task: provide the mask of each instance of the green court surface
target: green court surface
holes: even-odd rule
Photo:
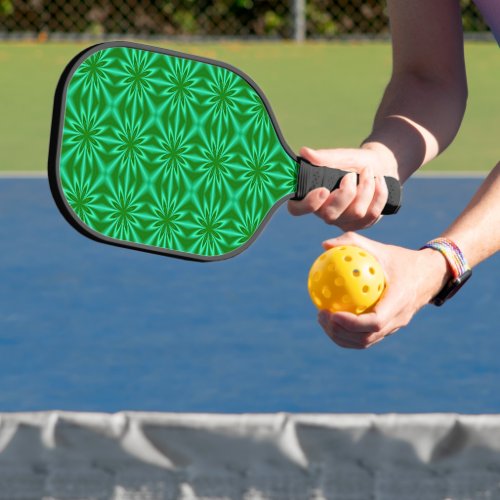
[[[390,43],[380,42],[307,43],[302,45],[286,42],[249,42],[193,43],[189,44],[150,42],[152,44],[226,61],[242,69],[260,85],[270,100],[286,140],[296,152],[302,144],[314,147],[356,147],[370,131],[373,116],[391,70]],[[0,171],[44,171],[46,165],[53,94],[59,76],[65,65],[74,55],[93,42],[71,43],[0,43]],[[500,61],[497,47],[494,43],[470,42],[465,45],[469,83],[469,99],[467,112],[460,132],[452,146],[442,155],[424,169],[441,171],[471,171],[490,170],[498,159],[497,133],[500,126],[497,85],[500,80]]]

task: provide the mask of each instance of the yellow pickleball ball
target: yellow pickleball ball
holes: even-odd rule
[[[368,312],[377,302],[385,289],[385,279],[382,267],[375,257],[365,250],[355,246],[339,246],[328,250],[318,257],[311,267],[308,278],[308,290],[314,304],[320,309],[325,309],[333,312],[346,311],[358,314]]]

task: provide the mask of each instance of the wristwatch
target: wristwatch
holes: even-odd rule
[[[447,238],[438,238],[430,241],[424,245],[421,249],[428,248],[438,251],[444,256],[452,273],[452,277],[445,285],[442,289],[430,302],[439,307],[456,294],[472,275],[472,271],[459,247],[451,240]]]

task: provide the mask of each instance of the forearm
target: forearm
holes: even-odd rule
[[[371,134],[364,142],[363,148],[376,149],[385,163],[404,181],[420,166],[433,158],[447,147],[456,135],[465,110],[467,92],[460,4],[458,0],[415,0],[411,1],[387,0],[391,28],[393,69],[391,78],[377,112]]]
[[[456,220],[442,233],[441,237],[449,238],[460,248],[470,266],[473,267],[500,250],[500,164],[499,162],[482,184],[468,205]],[[422,281],[420,285],[422,297],[426,303],[437,294],[452,276],[451,270],[442,254],[431,249],[427,248],[420,251],[423,261],[421,268],[425,270],[421,277]]]
[[[449,145],[459,129],[465,109],[467,91],[465,82],[448,82],[427,80],[409,73],[393,76],[387,88],[375,118],[372,132],[363,144],[363,148],[378,150],[384,157],[393,173],[403,182],[418,168],[435,157]]]
[[[500,161],[490,173],[463,212],[441,236],[452,239],[460,247],[471,267],[476,265],[500,250]]]

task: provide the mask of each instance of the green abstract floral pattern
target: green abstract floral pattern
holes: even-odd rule
[[[111,239],[207,258],[222,256],[239,248],[250,240],[275,204],[296,191],[297,164],[283,148],[263,101],[254,88],[237,73],[220,66],[154,51],[128,47],[108,47],[95,52],[80,64],[68,83],[59,162],[60,179],[65,198],[78,218],[89,228]]]

